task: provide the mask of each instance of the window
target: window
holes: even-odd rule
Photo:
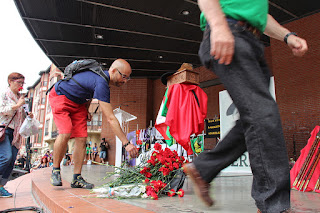
[[[41,120],[42,122],[45,117],[45,111],[46,110],[42,109],[40,111],[40,120],[39,120],[41,124]]]
[[[50,88],[54,83],[54,78],[53,76],[50,80],[50,84],[49,82]]]
[[[48,101],[47,109],[47,113],[50,113],[51,111],[51,107],[49,102]]]
[[[94,123],[91,123],[95,126],[99,125],[98,124],[99,119],[99,115],[97,114],[93,114],[92,121]]]
[[[45,96],[44,98],[41,99],[41,104],[45,104],[46,100]]]
[[[42,129],[39,129],[38,140],[37,142],[41,144],[42,142]]]
[[[45,121],[45,136],[47,136],[49,132],[49,122],[50,120],[49,119]]]
[[[47,81],[43,81],[43,86],[47,86]]]

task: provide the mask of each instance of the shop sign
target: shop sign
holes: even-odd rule
[[[220,138],[220,119],[218,118],[216,119],[208,119],[204,120],[206,121],[206,136],[204,137],[209,138]]]

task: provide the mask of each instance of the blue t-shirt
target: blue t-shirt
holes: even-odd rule
[[[86,71],[75,74],[73,77],[81,86],[79,86],[75,81],[71,79],[67,81],[60,80],[60,81],[56,83],[55,88],[57,95],[64,95],[70,100],[76,103],[81,104],[85,103],[90,100],[94,98],[104,102],[110,103],[110,90],[109,85],[100,75],[96,74],[91,71]],[[110,79],[108,71],[104,71],[108,77]]]

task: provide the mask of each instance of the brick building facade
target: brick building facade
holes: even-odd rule
[[[289,49],[284,42],[271,39],[270,46],[265,48],[265,53],[267,61],[275,79],[276,98],[279,106],[289,157],[298,157],[301,149],[305,146],[309,137],[310,133],[315,126],[320,124],[320,116],[318,112],[320,105],[318,98],[320,94],[319,86],[317,80],[320,76],[319,68],[320,56],[319,47],[320,40],[317,32],[320,32],[320,12],[289,23],[284,26],[300,35],[308,41],[309,51],[303,58],[294,57]],[[111,86],[111,103],[115,108],[120,105],[123,110],[138,117],[138,119],[130,122],[128,132],[138,129],[142,129],[149,126],[150,120],[155,121],[165,91],[165,87],[160,80],[140,79],[132,79],[125,85],[119,88]],[[207,117],[212,118],[219,115],[219,92],[225,89],[222,84],[208,87],[203,89],[209,97],[208,104],[208,112]],[[115,137],[103,118],[101,137],[105,137],[110,143],[109,159],[111,164],[113,164],[115,149]],[[217,78],[214,73],[202,67],[194,69],[200,73],[200,82],[212,80]],[[207,148],[212,148],[215,144],[215,140],[211,139],[206,139]]]

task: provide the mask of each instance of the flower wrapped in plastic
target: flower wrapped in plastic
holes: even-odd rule
[[[143,159],[140,165],[133,167],[123,168],[125,167],[115,167],[115,172],[110,173],[106,178],[110,177],[114,175],[118,175],[118,177],[112,181],[108,183],[105,187],[109,194],[109,197],[128,197],[129,194],[132,197],[136,197],[149,198],[157,200],[161,194],[166,194],[169,196],[179,195],[179,197],[183,197],[184,193],[182,189],[185,179],[185,175],[182,170],[182,165],[188,161],[183,156],[179,156],[177,152],[166,148],[163,151],[160,144],[156,143],[153,149],[150,150]],[[145,190],[140,186],[145,185]],[[99,190],[94,190],[94,192],[99,192]],[[136,193],[131,192],[134,189]]]

